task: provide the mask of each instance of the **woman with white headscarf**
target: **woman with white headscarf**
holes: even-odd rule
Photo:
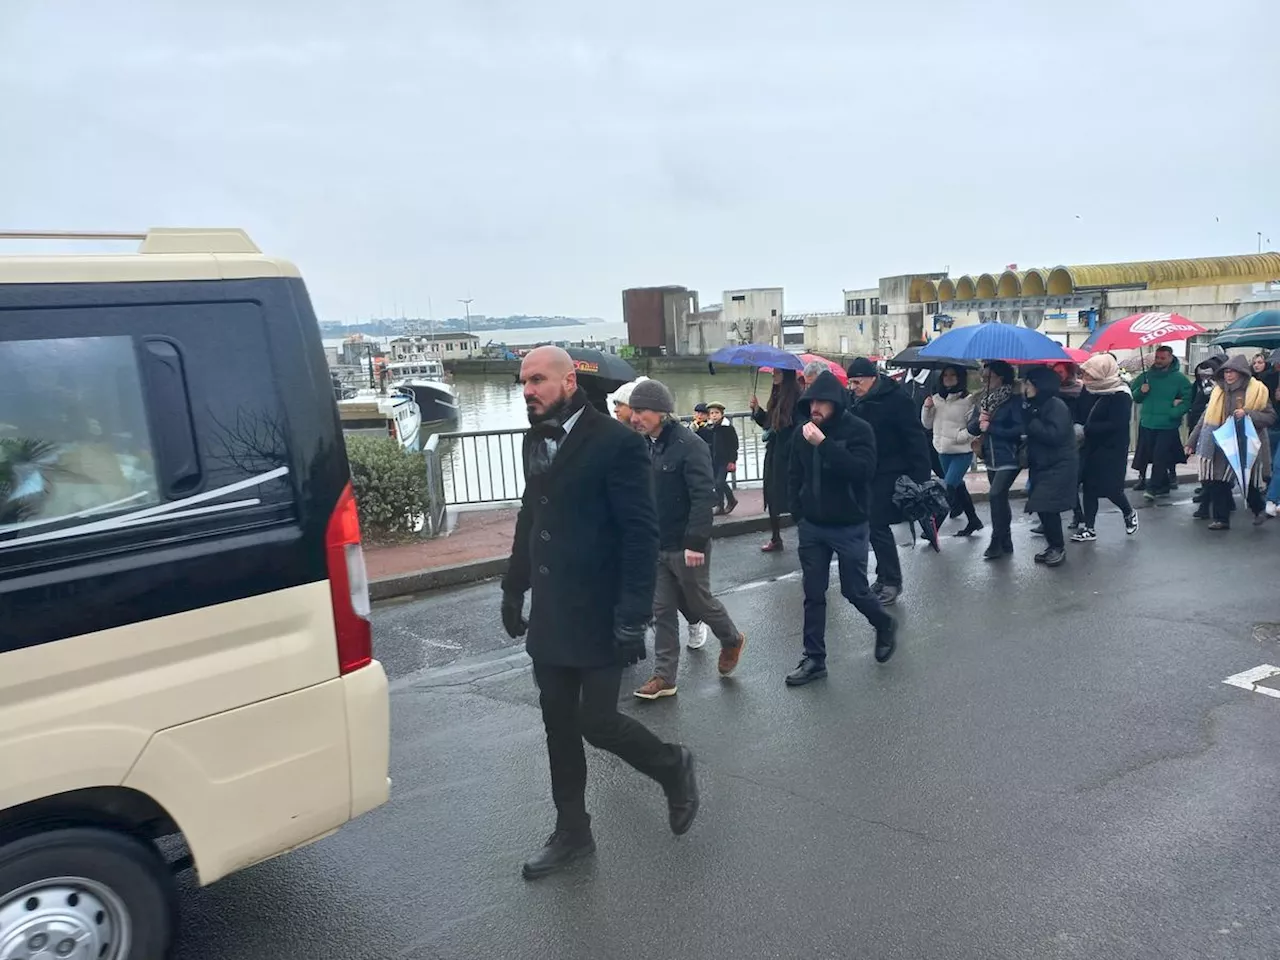
[[[1127,535],[1136,534],[1139,528],[1138,518],[1126,495],[1125,486],[1128,465],[1129,441],[1133,401],[1128,385],[1122,380],[1116,360],[1108,354],[1098,354],[1079,367],[1085,392],[1079,408],[1085,412],[1083,423],[1083,444],[1080,451],[1084,522],[1071,539],[1076,542],[1091,542],[1097,540],[1095,525],[1100,499],[1108,499],[1122,511]]]

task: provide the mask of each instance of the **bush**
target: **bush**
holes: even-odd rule
[[[406,451],[392,438],[348,434],[345,439],[350,463],[353,487],[363,534],[373,539],[394,539],[418,531],[424,519],[427,491],[425,458],[423,454]]]

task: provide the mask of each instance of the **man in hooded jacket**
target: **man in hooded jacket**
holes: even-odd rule
[[[833,554],[838,558],[841,592],[876,629],[876,661],[885,663],[896,648],[896,624],[867,584],[866,570],[870,536],[871,481],[876,472],[876,440],[871,426],[848,411],[848,395],[832,373],[825,370],[815,379],[797,405],[797,421],[803,425],[790,453],[788,492],[792,513],[797,522],[804,591],[803,657],[797,669],[786,677],[786,684],[796,687],[826,676],[825,626],[830,564]]]
[[[897,478],[905,475],[920,484],[930,480],[929,438],[923,427],[917,409],[903,387],[878,372],[874,364],[867,358],[855,358],[847,369],[854,400],[851,412],[871,426],[875,436],[877,456],[876,471],[871,480],[870,527],[871,545],[877,560],[877,579],[872,588],[885,606],[895,603],[902,591],[903,581],[892,524],[904,522],[901,510],[892,502]]]

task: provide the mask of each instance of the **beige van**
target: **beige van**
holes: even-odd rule
[[[192,866],[202,885],[325,836],[388,799],[389,712],[386,674],[373,657],[367,587],[349,470],[318,325],[296,267],[265,255],[239,230],[152,230],[131,255],[0,256],[0,958],[56,957],[149,960],[166,955],[175,935],[174,872]],[[154,840],[177,834],[190,857],[167,863]]]

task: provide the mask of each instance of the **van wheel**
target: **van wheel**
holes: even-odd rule
[[[33,834],[0,846],[0,960],[29,960],[36,957],[75,960],[160,960],[167,955],[175,927],[175,890],[167,868],[155,848],[126,834],[98,828],[71,828]]]

